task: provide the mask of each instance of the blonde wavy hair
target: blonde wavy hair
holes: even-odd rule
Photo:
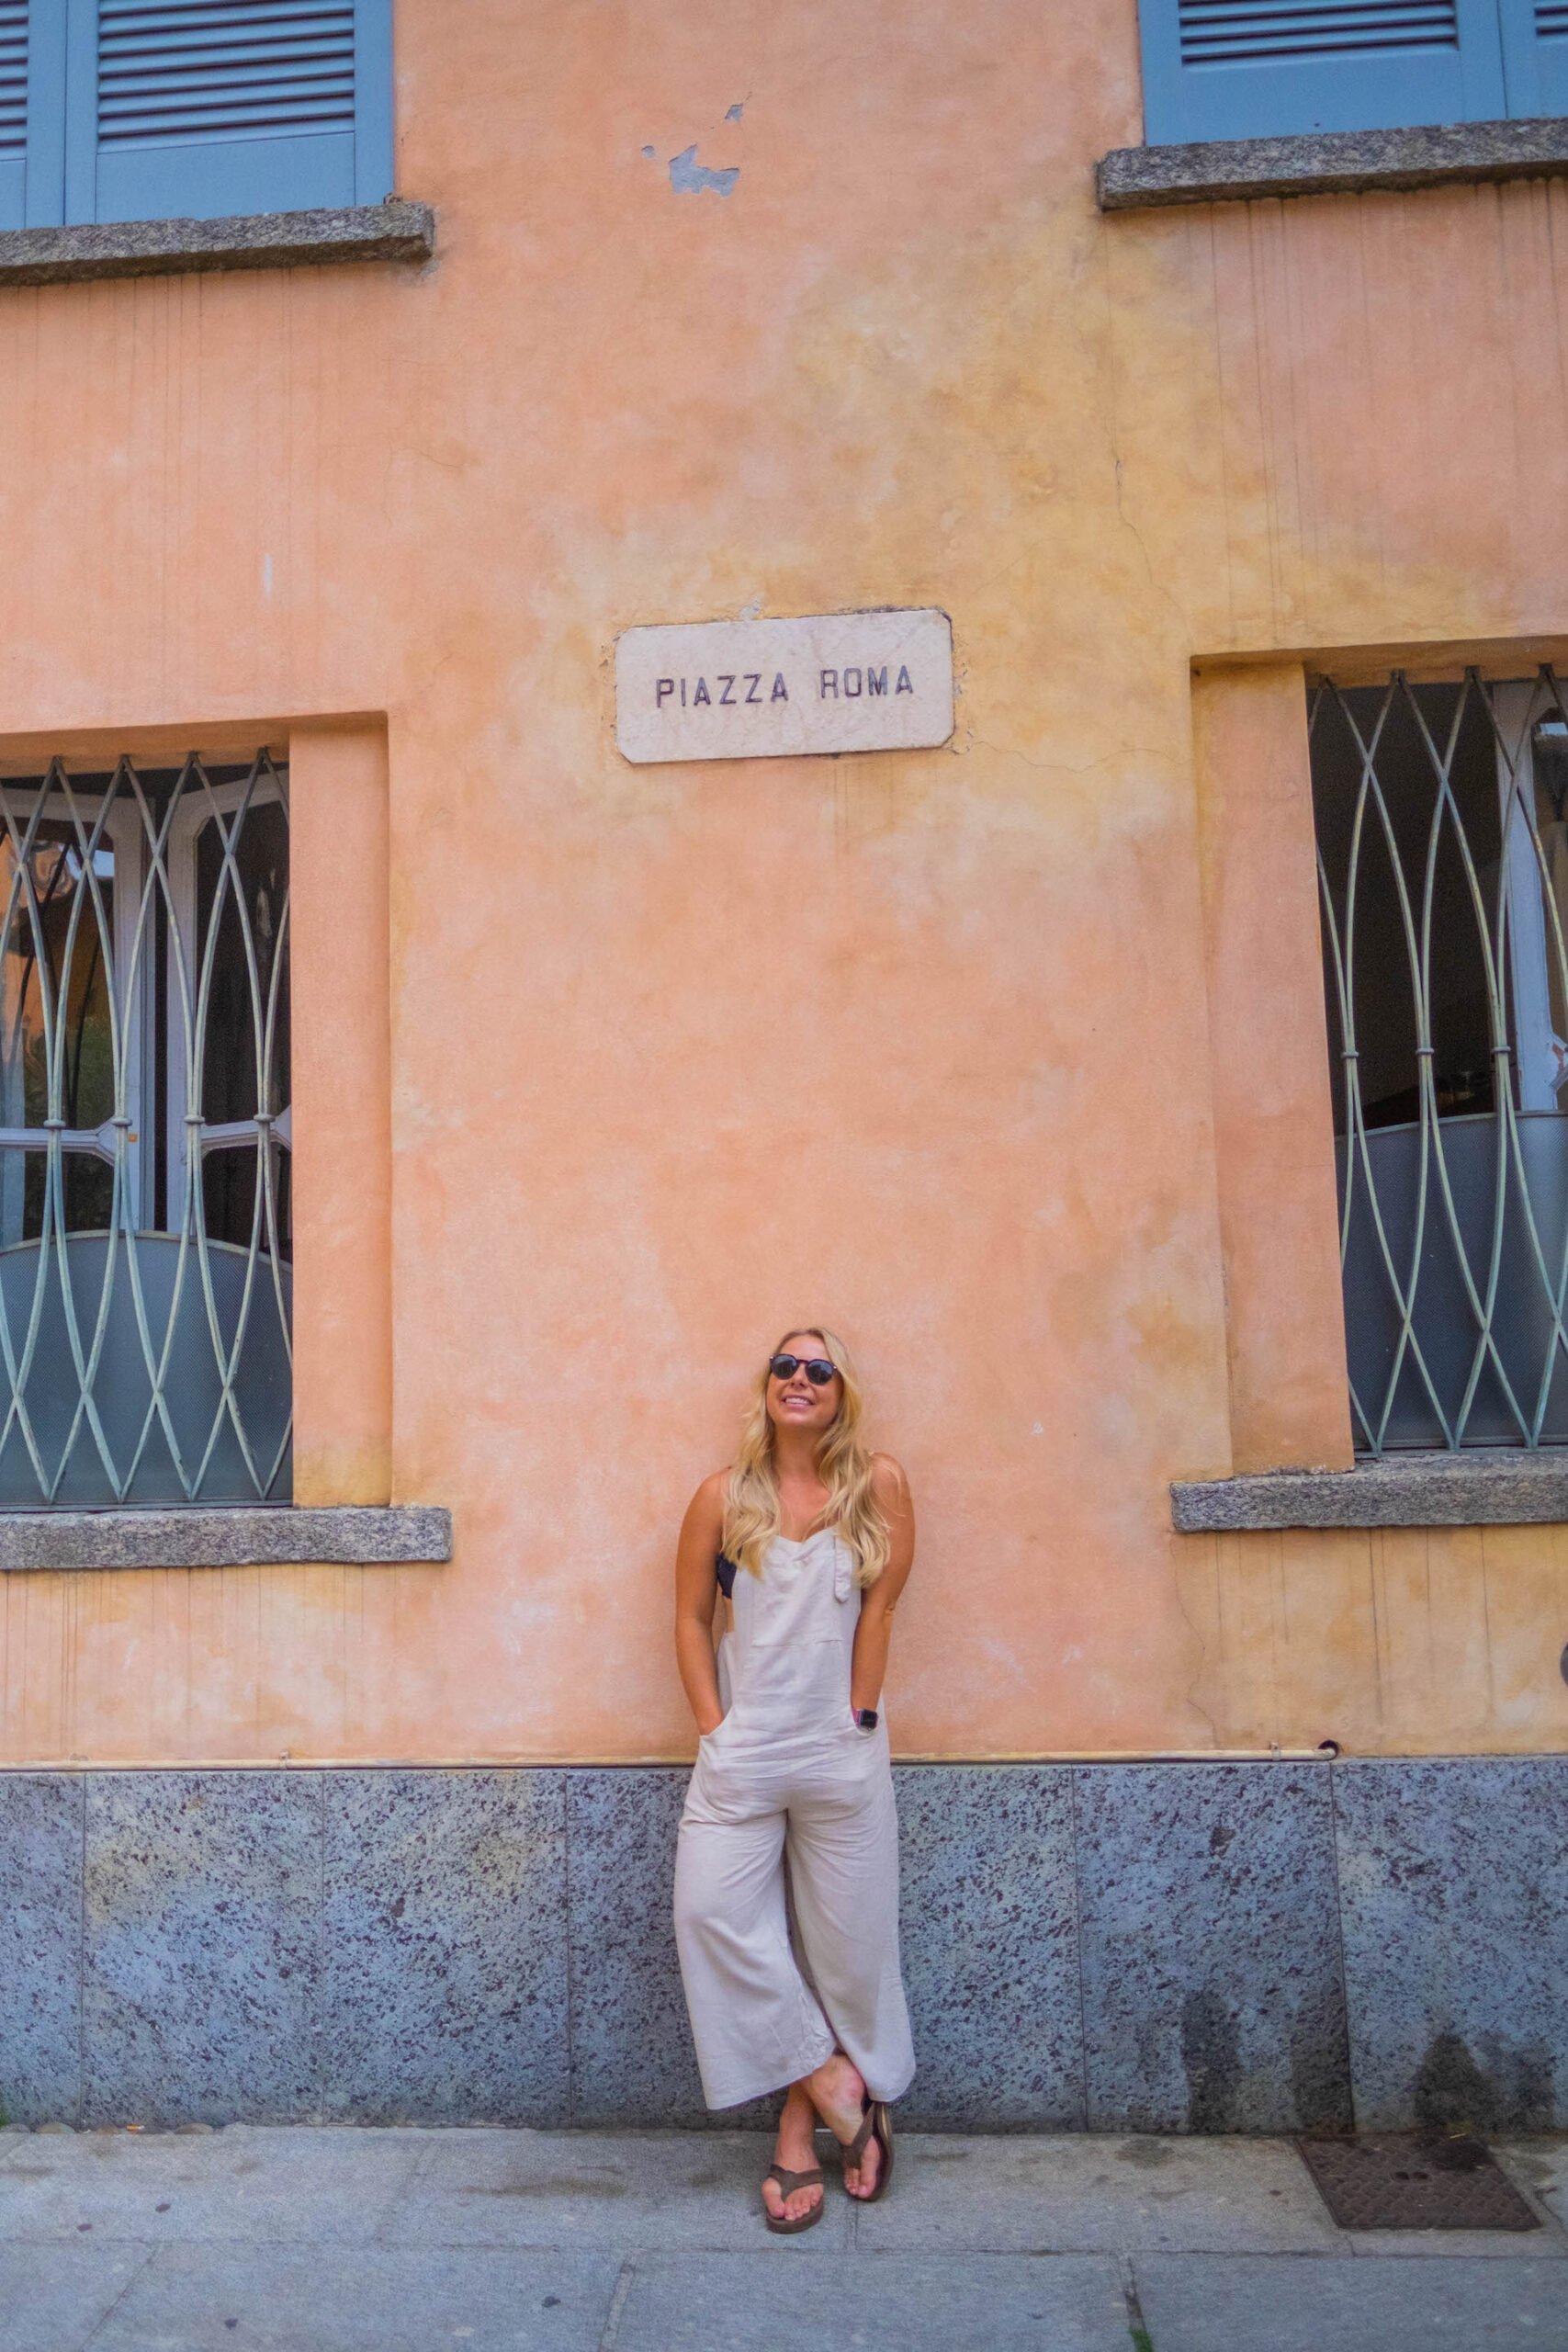
[[[848,1545],[853,1558],[855,1582],[863,1589],[877,1581],[890,1555],[889,1530],[874,1490],[872,1457],[861,1434],[864,1397],[850,1351],[837,1335],[820,1326],[793,1325],[770,1355],[782,1351],[791,1338],[816,1337],[840,1374],[841,1394],[838,1413],[818,1446],[818,1467],[829,1494],[817,1528],[833,1528]],[[755,1577],[761,1577],[764,1554],[783,1528],[776,1465],[776,1432],[767,1410],[768,1364],[763,1364],[730,1474],[723,1523],[723,1546],[726,1556]]]

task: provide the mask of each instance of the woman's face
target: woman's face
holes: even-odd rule
[[[842,1397],[842,1381],[838,1374],[819,1388],[808,1380],[805,1368],[806,1361],[828,1358],[828,1351],[819,1334],[803,1331],[793,1333],[782,1342],[777,1352],[794,1354],[798,1360],[795,1372],[785,1381],[770,1373],[766,1399],[769,1417],[776,1427],[804,1429],[818,1438],[826,1434],[836,1418]]]

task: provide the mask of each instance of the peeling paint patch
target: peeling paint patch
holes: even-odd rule
[[[724,119],[728,121],[740,121],[743,114],[743,102],[735,104],[728,108]]]
[[[722,197],[730,196],[739,176],[739,167],[712,169],[696,162],[697,149],[694,142],[670,161],[669,171],[671,187],[677,193],[696,192],[710,188]]]
[[[641,155],[648,160],[656,160],[657,149],[652,144],[645,144],[641,150]]]

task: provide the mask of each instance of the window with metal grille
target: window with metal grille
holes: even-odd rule
[[[1527,683],[1410,684],[1398,674],[1378,688],[1315,687],[1311,701],[1311,752],[1329,1035],[1334,1062],[1343,1284],[1354,1431],[1358,1449],[1568,1444],[1568,702],[1552,671]]]
[[[287,774],[262,753],[247,765],[144,769],[124,759],[111,774],[85,774],[57,761],[41,778],[0,784],[0,1507],[288,1500],[290,1493],[291,1213]]]
[[[390,0],[0,0],[0,227],[285,211],[380,201],[391,188]]]
[[[1154,144],[1550,115],[1568,108],[1568,9],[1554,0],[1140,0],[1146,137]]]

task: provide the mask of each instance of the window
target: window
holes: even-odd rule
[[[1568,111],[1568,4],[1563,0],[1140,0],[1146,138],[1154,144],[1549,116]]]
[[[1336,1117],[1345,1313],[1357,1448],[1568,1444],[1568,699],[1547,670],[1535,682],[1485,685],[1474,673],[1453,684],[1315,689],[1310,717],[1329,1040],[1337,1072]]]
[[[291,1188],[290,1183],[288,777],[263,755],[246,767],[135,768],[84,775],[57,762],[44,777],[0,788],[0,1507],[288,1500],[290,1490]]]
[[[0,0],[0,228],[272,212],[378,202],[391,187],[390,0]]]

